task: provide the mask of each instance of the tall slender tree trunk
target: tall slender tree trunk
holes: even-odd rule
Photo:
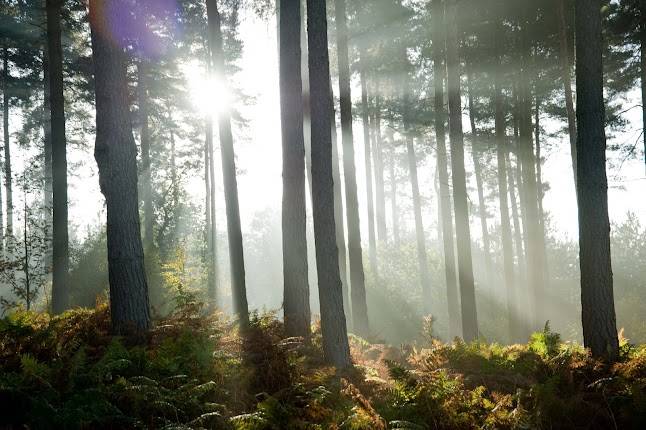
[[[512,237],[508,199],[507,164],[505,155],[507,151],[506,142],[506,128],[501,79],[502,68],[498,67],[494,72],[494,99],[495,125],[498,183],[500,210],[501,239],[505,288],[506,293],[508,326],[508,334],[510,342],[520,341],[519,325],[517,309],[517,300],[515,288],[515,282]],[[501,24],[494,29],[494,46],[498,46],[500,40],[499,36]],[[502,58],[497,48],[496,56],[497,64],[501,64]]]
[[[289,0],[280,0],[280,33],[280,81],[283,172],[282,230],[283,242],[284,308],[285,331],[288,336],[299,336],[309,339],[310,331],[310,313],[307,254],[305,184],[305,157],[303,115],[303,93],[301,75],[301,6],[299,1]]]
[[[442,0],[432,0],[432,26],[434,101],[436,147],[438,178],[439,184],[439,194],[438,198],[440,214],[444,261],[449,321],[449,339],[461,335],[460,309],[456,278],[453,221],[451,209],[452,204],[449,183],[448,166],[446,148],[446,132],[445,128],[446,118],[446,112],[444,104],[444,81],[446,69],[444,62],[445,49],[444,28],[444,5]]]
[[[9,91],[11,76],[9,69],[8,60],[9,53],[8,49],[5,45],[3,48],[3,119],[4,141],[4,163],[6,203],[6,235],[7,247],[11,250],[11,239],[13,235],[13,207],[11,151],[9,123],[10,107],[10,96]]]
[[[414,139],[410,127],[410,89],[407,81],[404,88],[404,112],[403,116],[404,126],[404,131],[407,148],[407,158],[409,171],[414,213],[418,262],[419,271],[423,301],[422,306],[426,314],[430,314],[431,310],[431,283],[428,265],[428,260],[422,214],[422,208],[418,177],[417,160],[414,143]]]
[[[52,269],[53,254],[52,243],[52,200],[53,196],[52,183],[52,153],[51,120],[50,85],[49,62],[48,45],[43,46],[43,110],[42,121],[44,142],[43,153],[43,199],[44,233],[47,250],[46,251],[44,264],[46,268],[48,275]],[[0,231],[3,231],[3,225],[2,212],[0,209]],[[2,242],[0,239],[0,251],[2,248]],[[0,191],[0,208],[2,207]]]
[[[576,136],[577,131],[573,92],[572,89],[569,45],[567,33],[567,25],[565,11],[565,5],[566,0],[556,0],[557,4],[557,12],[558,16],[560,59],[561,72],[564,88],[570,146],[570,150],[573,169],[574,183],[576,189],[577,183],[576,173],[577,169]]]
[[[535,140],[537,185],[538,191],[538,205],[539,227],[540,251],[541,263],[545,281],[545,288],[549,287],[549,273],[547,261],[546,234],[546,222],[543,204],[544,196],[544,186],[542,178],[541,128],[540,123],[540,112],[541,100],[537,95],[535,98]]]
[[[348,35],[345,0],[335,0],[336,29],[339,77],[341,121],[346,201],[346,209],[348,232],[348,246],[349,254],[353,329],[360,335],[368,335],[369,329],[361,241],[354,150],[352,124],[352,106],[348,43]]]
[[[222,165],[229,245],[233,302],[234,311],[238,317],[240,325],[244,329],[248,326],[249,316],[246,289],[244,256],[240,217],[233,137],[232,132],[230,107],[226,107],[218,114],[218,123],[221,151]],[[209,42],[211,54],[211,62],[216,79],[222,83],[223,87],[228,87],[226,74],[224,69],[225,63],[221,25],[221,18],[218,8],[217,0],[207,0],[207,10],[209,33]]]
[[[52,181],[53,199],[53,267],[52,290],[52,312],[61,313],[69,307],[68,275],[69,269],[68,209],[67,184],[67,171],[63,74],[63,54],[61,42],[61,16],[62,0],[46,0],[47,22],[49,90],[49,101],[51,108]]]
[[[376,248],[375,220],[372,165],[372,155],[370,134],[369,113],[369,108],[367,86],[367,80],[365,68],[365,52],[361,52],[359,61],[360,65],[361,98],[362,102],[362,121],[363,125],[364,151],[366,178],[367,206],[368,220],[369,252],[369,258],[371,271],[375,279],[378,275]]]
[[[219,285],[218,278],[219,273],[217,263],[217,232],[216,199],[215,167],[213,137],[213,121],[210,114],[206,120],[205,153],[206,203],[206,228],[207,256],[206,260],[207,270],[207,289],[209,305],[212,311],[218,304],[218,289]]]
[[[327,32],[326,3],[318,0],[307,0],[307,16],[311,113],[312,171],[312,196],[320,306],[323,350],[326,361],[340,368],[351,367],[351,362],[343,302],[335,228],[334,205],[334,190],[332,160],[331,115],[332,111]]]
[[[603,47],[601,12],[597,0],[576,0],[575,18],[577,38],[576,47],[577,117],[578,132],[577,139],[577,155],[579,237],[581,281],[582,319],[584,343],[594,356],[613,360],[618,357],[619,351],[614,301],[611,259],[606,167],[605,107],[603,91],[604,84],[602,58]]]
[[[644,144],[645,163],[646,161],[646,0],[639,0],[639,9],[641,17],[640,28],[640,75],[642,107],[642,137]]]
[[[532,133],[532,96],[530,88],[530,75],[529,71],[530,59],[530,51],[528,43],[529,21],[529,13],[526,13],[524,24],[525,28],[521,30],[521,72],[519,86],[520,105],[519,120],[519,133],[520,139],[519,153],[522,165],[522,186],[524,198],[520,201],[525,209],[527,242],[527,260],[533,264],[528,264],[528,282],[530,294],[530,327],[532,331],[540,329],[545,321],[543,317],[545,305],[543,301],[544,291],[544,277],[542,263],[541,237],[540,232],[538,206],[538,188],[536,178],[535,160]]]
[[[478,339],[478,327],[471,247],[471,238],[469,222],[468,201],[464,160],[464,141],[462,125],[462,117],[460,78],[460,63],[458,49],[457,15],[458,4],[457,0],[450,0],[447,4],[447,41],[446,50],[448,85],[449,111],[453,191],[456,221],[457,258],[461,299],[462,325],[464,339],[469,342]]]
[[[478,138],[478,133],[476,128],[474,104],[472,84],[472,76],[470,72],[467,79],[468,87],[468,96],[469,116],[471,129],[472,143],[472,159],[474,166],[476,181],[479,210],[479,215],[483,244],[483,251],[485,262],[485,267],[487,283],[489,288],[493,288],[493,283],[492,264],[490,250],[490,239],[487,222],[487,213],[482,173],[482,165],[480,161],[480,154]]]
[[[148,91],[148,67],[144,60],[140,60],[137,67],[139,105],[139,117],[141,124],[140,144],[141,150],[141,171],[140,175],[144,217],[144,232],[143,239],[144,249],[148,250],[152,249],[154,239],[153,232],[154,219],[152,197],[151,170],[151,160],[150,156],[151,136],[149,124]]]
[[[347,275],[347,250],[344,225],[343,193],[341,179],[338,151],[338,147],[336,121],[336,117],[334,109],[333,94],[330,94],[331,118],[332,159],[332,166],[334,186],[334,216],[336,228],[335,230],[338,250],[340,276],[342,284],[343,302],[348,327],[351,322],[351,306],[349,296],[349,286]],[[332,87],[330,82],[330,89]]]
[[[399,245],[400,241],[399,226],[399,212],[397,204],[397,191],[398,181],[396,173],[396,155],[394,135],[391,128],[388,128],[387,133],[388,139],[390,142],[390,151],[389,164],[390,184],[391,188],[390,191],[392,228],[393,232],[393,241],[395,245]]]
[[[96,135],[95,156],[99,169],[99,179],[101,191],[105,197],[107,210],[107,230],[108,264],[112,326],[114,332],[120,334],[146,331],[150,324],[149,302],[138,208],[136,146],[132,133],[129,108],[125,54],[118,44],[102,30],[115,26],[100,0],[89,0],[95,80],[96,104]]]
[[[507,176],[509,188],[509,196],[513,223],[515,251],[517,257],[519,269],[519,276],[522,277],[522,273],[524,273],[524,252],[522,236],[522,230],[516,194],[516,182],[514,176],[514,169],[511,162],[508,145],[506,145],[505,154],[505,162],[507,166]]]
[[[376,214],[377,238],[378,242],[383,243],[387,241],[386,213],[385,194],[384,170],[383,149],[383,144],[381,126],[381,96],[377,93],[375,97],[374,128],[375,137],[373,149],[373,153],[375,166],[376,206],[375,210]],[[378,88],[374,91],[378,92]]]

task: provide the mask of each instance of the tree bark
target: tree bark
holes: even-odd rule
[[[365,66],[365,52],[361,52],[359,60],[360,64],[361,97],[362,103],[362,116],[364,144],[365,149],[364,153],[366,176],[367,207],[368,219],[369,253],[370,268],[374,277],[378,276],[376,249],[375,220],[373,185],[372,162],[372,155],[370,134],[369,113],[369,108]]]
[[[206,231],[207,253],[206,263],[207,267],[207,288],[209,307],[212,311],[218,304],[219,284],[218,280],[217,251],[217,224],[215,190],[216,190],[215,179],[215,168],[213,138],[213,121],[210,116],[206,120],[205,153],[206,217]]]
[[[247,328],[249,321],[249,316],[246,289],[244,256],[240,217],[233,137],[231,126],[231,117],[230,108],[226,107],[218,114],[218,122],[222,159],[222,165],[229,245],[233,302],[233,307],[242,328]],[[221,18],[218,8],[217,0],[207,0],[207,10],[209,33],[209,41],[211,56],[211,64],[215,77],[226,89],[228,86],[224,68],[225,64],[221,23]]]
[[[619,351],[614,302],[611,259],[606,167],[605,107],[603,94],[602,37],[602,21],[599,5],[596,0],[576,0],[575,18],[577,39],[576,44],[577,122],[577,155],[578,203],[581,287],[583,338],[586,348],[590,348],[593,356],[613,360],[618,357]]]
[[[541,100],[537,95],[535,98],[535,135],[536,167],[538,195],[538,207],[540,250],[541,264],[544,276],[545,284],[546,289],[549,285],[549,274],[547,262],[546,233],[545,216],[543,205],[544,195],[544,185],[542,179],[542,166],[541,139],[540,116],[540,112]]]
[[[310,332],[310,313],[307,254],[305,184],[305,158],[303,114],[304,102],[301,75],[301,6],[299,1],[289,0],[280,0],[280,33],[280,86],[283,174],[282,230],[284,290],[284,315],[286,336],[297,336],[309,338]]]
[[[390,183],[391,187],[390,191],[391,197],[391,213],[393,236],[393,243],[398,246],[400,242],[399,225],[399,213],[397,203],[397,191],[398,181],[396,173],[396,156],[394,134],[390,126],[387,130],[387,138],[390,142],[390,151],[389,165]]]
[[[349,298],[349,285],[347,275],[347,251],[344,226],[343,190],[342,190],[338,150],[336,119],[334,108],[333,93],[330,94],[331,118],[332,159],[332,166],[334,186],[334,216],[336,229],[335,230],[339,259],[340,278],[342,283],[343,302],[346,319],[349,325],[351,321],[351,306]],[[330,82],[330,89],[332,87]]]
[[[6,235],[7,247],[11,250],[11,240],[13,236],[13,208],[12,177],[11,156],[10,133],[9,127],[10,101],[10,96],[9,91],[11,76],[8,63],[8,48],[4,45],[3,50],[3,119],[4,141],[4,154],[5,158],[4,163],[6,203]]]
[[[478,326],[472,260],[468,205],[464,159],[464,139],[462,125],[462,116],[458,43],[457,19],[458,0],[450,0],[447,4],[447,46],[446,50],[448,83],[449,115],[453,190],[456,222],[457,255],[461,303],[463,336],[465,341],[470,342],[478,338]]]
[[[545,305],[543,301],[544,295],[544,277],[541,261],[542,257],[538,207],[538,189],[536,179],[535,159],[532,132],[532,116],[531,112],[532,100],[529,69],[530,61],[530,50],[528,44],[529,13],[527,13],[523,22],[520,46],[521,56],[520,61],[521,71],[519,83],[520,108],[519,115],[519,153],[522,166],[522,196],[521,203],[524,207],[527,244],[526,248],[528,264],[528,282],[530,294],[530,329],[533,331],[542,329],[544,322],[543,313]]]
[[[334,210],[334,190],[332,160],[331,115],[332,111],[327,32],[327,22],[325,2],[317,0],[307,0],[308,55],[311,101],[312,182],[313,211],[321,319],[322,340],[324,356],[327,362],[341,368],[351,367],[351,362],[345,317],[343,307],[342,287],[339,271],[339,260],[336,241]]]
[[[42,121],[44,142],[43,153],[43,215],[45,220],[44,229],[45,242],[47,247],[44,264],[48,275],[52,272],[53,253],[52,234],[52,204],[53,193],[52,186],[52,153],[51,120],[50,85],[49,61],[48,47],[46,43],[43,47],[43,110]],[[3,231],[3,222],[1,210],[0,211],[0,231]],[[2,205],[2,196],[0,191],[0,208]],[[0,241],[0,251],[2,248],[2,241]]]
[[[348,43],[348,35],[345,0],[335,0],[336,29],[339,77],[339,87],[343,153],[346,202],[346,211],[348,231],[348,245],[350,269],[351,297],[353,324],[353,329],[360,335],[364,336],[369,333],[369,329],[361,241],[360,225],[357,190],[352,124],[352,106]]]
[[[387,239],[386,214],[384,173],[383,146],[381,127],[381,98],[378,93],[375,97],[374,128],[375,137],[373,149],[375,168],[376,206],[375,210],[376,214],[377,237],[378,243],[385,243]]]
[[[52,311],[56,314],[61,313],[69,307],[68,275],[69,269],[68,207],[67,184],[67,171],[64,100],[63,67],[63,54],[61,42],[61,16],[62,0],[46,0],[47,21],[48,59],[49,89],[49,100],[51,111],[51,135],[52,163],[53,243]]]
[[[469,116],[471,129],[472,145],[472,159],[474,166],[477,190],[479,211],[479,215],[483,244],[483,251],[485,263],[486,276],[488,287],[493,287],[493,283],[492,264],[490,250],[490,239],[487,222],[487,213],[482,174],[482,166],[480,162],[480,154],[477,129],[476,128],[474,104],[471,74],[470,72],[467,77],[468,91],[468,96]]]
[[[455,262],[454,238],[451,194],[449,182],[448,166],[446,148],[446,111],[444,103],[444,82],[446,71],[444,60],[445,53],[444,12],[444,5],[442,0],[432,0],[432,27],[434,100],[437,166],[439,185],[439,201],[447,297],[449,322],[448,332],[450,339],[461,335],[460,307],[458,296]]]
[[[138,209],[136,146],[132,133],[129,108],[125,54],[114,40],[102,30],[115,27],[109,14],[105,13],[104,4],[98,0],[91,0],[89,4],[95,77],[96,107],[96,135],[95,156],[99,169],[99,178],[101,191],[105,197],[107,210],[107,238],[112,328],[115,333],[143,332],[149,328],[150,320],[147,285]]]
[[[521,334],[518,330],[519,326],[515,285],[513,250],[508,197],[507,166],[506,156],[507,151],[506,142],[506,128],[501,79],[502,67],[494,71],[494,100],[495,126],[498,184],[500,211],[501,238],[504,278],[507,304],[508,334],[510,342],[520,341]],[[500,24],[494,29],[495,35],[494,45],[498,47],[499,39],[498,35]],[[496,54],[497,64],[501,64],[502,59],[499,50]]]
[[[567,27],[564,4],[566,0],[556,0],[557,4],[559,35],[560,59],[561,72],[564,88],[568,127],[568,132],[570,144],[570,150],[573,169],[574,183],[576,190],[577,184],[576,172],[577,168],[576,137],[577,129],[571,78],[571,74],[569,44],[567,34]]]
[[[140,175],[144,217],[144,230],[143,241],[144,249],[148,250],[152,249],[154,240],[153,231],[154,221],[152,197],[151,170],[150,148],[151,144],[151,137],[149,123],[148,94],[147,82],[148,80],[148,68],[143,59],[137,65],[138,90],[139,102],[139,117],[141,124],[140,140],[141,154],[141,171]]]

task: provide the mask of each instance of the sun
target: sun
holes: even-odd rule
[[[216,116],[224,112],[230,108],[231,100],[230,92],[225,82],[212,76],[208,76],[204,66],[198,62],[194,61],[184,65],[183,70],[186,80],[188,84],[190,100],[196,111],[203,115],[209,115]]]

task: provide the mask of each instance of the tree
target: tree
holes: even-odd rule
[[[9,51],[6,45],[3,48],[3,70],[2,74],[3,90],[3,119],[4,141],[4,158],[5,190],[6,196],[5,200],[6,206],[6,238],[9,242],[13,234],[13,203],[12,180],[11,153],[9,122],[11,95],[10,91],[12,78],[9,68]],[[10,248],[10,244],[6,245]]]
[[[301,6],[299,0],[281,0],[279,10],[279,39],[281,118],[283,157],[283,191],[282,214],[284,295],[284,309],[285,331],[288,336],[296,336],[309,337],[310,329],[310,312],[306,229],[305,179],[305,155],[303,127],[303,91],[301,77]]]
[[[69,305],[68,278],[69,266],[67,174],[64,97],[63,92],[63,55],[61,43],[61,0],[46,0],[47,19],[49,93],[44,96],[49,99],[51,114],[51,147],[52,167],[53,239],[52,243],[53,249],[52,308],[53,313],[62,313]]]
[[[453,235],[453,218],[451,210],[451,195],[449,187],[449,179],[447,163],[445,121],[446,123],[446,114],[444,106],[444,89],[445,65],[443,60],[445,53],[445,38],[442,30],[444,22],[444,5],[442,0],[432,0],[432,40],[434,101],[436,147],[437,166],[439,178],[439,199],[445,273],[449,322],[449,338],[460,335],[460,313],[457,289],[455,265],[455,257]]]
[[[229,245],[234,310],[237,315],[242,328],[247,328],[249,321],[245,276],[244,257],[237,184],[233,139],[231,125],[231,115],[229,107],[225,107],[218,115],[218,121],[222,158],[222,164]],[[210,56],[215,79],[223,88],[227,88],[227,80],[225,72],[225,64],[221,24],[221,18],[218,6],[217,0],[207,0],[207,8]],[[219,97],[225,97],[221,93]]]
[[[137,64],[137,73],[139,104],[139,118],[141,129],[140,135],[141,157],[141,187],[143,204],[144,220],[144,249],[148,251],[152,249],[154,241],[154,233],[153,229],[154,223],[153,205],[152,201],[151,162],[150,154],[151,148],[151,133],[149,123],[149,95],[148,90],[149,68],[146,59],[142,57]]]
[[[336,35],[339,76],[339,89],[343,155],[346,201],[346,209],[348,233],[348,249],[350,269],[351,300],[352,306],[353,328],[359,335],[368,335],[369,329],[361,241],[355,163],[352,124],[352,106],[348,43],[348,35],[345,0],[335,0]]]
[[[115,16],[108,13],[103,2],[96,0],[91,0],[89,4],[95,79],[96,109],[96,133],[95,156],[99,169],[99,178],[101,191],[105,198],[107,211],[107,238],[111,317],[113,331],[118,334],[146,331],[149,327],[150,319],[148,292],[138,209],[136,146],[132,132],[128,100],[126,66],[126,55],[116,34],[110,34],[106,29],[116,28]],[[123,3],[124,12],[128,13],[127,5]]]
[[[466,341],[472,341],[478,338],[478,328],[474,281],[472,260],[468,202],[464,161],[464,139],[462,125],[462,117],[458,42],[457,19],[458,0],[449,0],[446,8],[447,24],[446,60],[447,64],[449,113],[453,191],[456,223],[457,256],[461,303],[463,336]]]
[[[603,90],[602,40],[601,13],[598,0],[576,0],[575,12],[576,40],[576,67],[577,163],[578,205],[582,318],[584,343],[594,356],[615,360],[619,352],[614,303],[610,247],[610,227],[608,209],[606,163],[605,108]]]
[[[351,366],[351,362],[343,302],[335,228],[334,207],[334,190],[332,166],[331,112],[332,112],[327,32],[326,2],[319,0],[307,0],[308,56],[310,87],[311,134],[312,152],[312,195],[316,253],[321,319],[322,342],[325,360],[341,369]]]

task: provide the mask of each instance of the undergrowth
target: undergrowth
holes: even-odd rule
[[[634,347],[623,339],[621,361],[611,366],[593,359],[579,346],[564,342],[547,328],[533,336],[527,345],[500,346],[496,344],[430,341],[414,347],[395,348],[351,336],[355,370],[340,372],[323,364],[320,348],[320,332],[316,328],[310,344],[298,338],[285,338],[282,325],[274,314],[252,314],[250,328],[242,334],[222,315],[206,315],[199,303],[186,299],[169,318],[157,321],[144,345],[109,335],[109,308],[102,304],[93,309],[77,309],[56,317],[18,310],[0,320],[0,403],[4,412],[0,416],[0,428],[21,428],[112,429],[116,428],[269,430],[278,429],[495,429],[646,428],[646,346]]]

